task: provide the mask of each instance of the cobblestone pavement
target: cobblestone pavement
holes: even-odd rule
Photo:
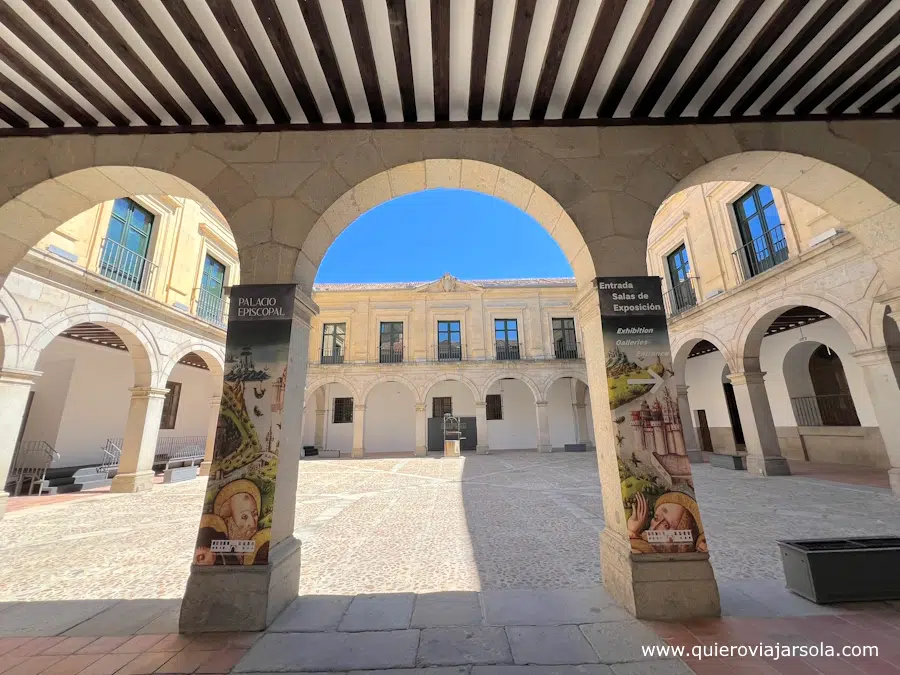
[[[462,591],[514,588],[590,588],[599,584],[598,534],[603,525],[595,456],[575,454],[502,453],[462,458],[392,458],[357,460],[316,460],[302,463],[297,498],[296,535],[304,542],[301,594],[337,594]],[[132,495],[110,494],[13,512],[0,522],[0,601],[180,598],[186,581],[205,482],[197,480]],[[847,485],[799,477],[764,478],[701,466],[695,470],[697,491],[718,580],[782,579],[775,539],[792,538],[900,534],[900,502],[886,489]]]

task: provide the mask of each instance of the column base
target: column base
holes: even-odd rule
[[[365,453],[364,448],[351,448],[351,457],[359,459],[364,457]]]
[[[423,446],[416,446],[414,452],[414,456],[419,457],[427,457],[427,447]]]
[[[179,627],[180,633],[233,632],[261,631],[268,627],[285,608],[298,597],[301,562],[301,542],[292,536],[275,545],[269,552],[269,563],[265,565],[227,566],[192,566],[181,608]]]
[[[125,493],[133,493],[151,490],[153,486],[153,481],[154,473],[152,470],[133,473],[118,473],[113,477],[110,489],[111,492]]]
[[[476,454],[478,454],[485,455],[490,454],[490,450],[489,446],[481,445],[477,445],[476,448]]]
[[[607,591],[632,614],[638,619],[671,621],[720,616],[721,612],[718,588],[707,553],[657,554],[632,554],[628,541],[621,535],[606,529],[600,535],[601,560],[603,584]]]
[[[891,488],[895,496],[900,497],[900,468],[893,468],[888,471],[888,474]],[[2,505],[0,505],[0,517],[2,517]]]
[[[210,476],[210,470],[212,462],[210,461],[204,461],[200,463],[199,469],[198,476]]]
[[[553,449],[551,445],[548,445],[544,446],[539,446],[537,450],[538,450],[539,453],[552,453]]]
[[[745,463],[747,471],[752,474],[766,476],[787,476],[792,474],[786,459],[780,456],[760,456],[748,454],[745,458]]]
[[[690,463],[703,463],[703,456],[701,450],[694,450],[688,449],[686,452]]]
[[[10,495],[4,491],[0,491],[0,521],[4,517],[6,510],[8,501]]]

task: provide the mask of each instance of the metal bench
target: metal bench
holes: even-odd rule
[[[201,463],[205,455],[206,438],[201,436],[191,437],[168,437],[158,439],[153,465],[154,470],[163,472],[176,468],[195,467]]]

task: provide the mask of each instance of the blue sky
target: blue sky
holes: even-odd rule
[[[319,269],[316,281],[322,283],[421,281],[436,279],[447,272],[461,279],[481,279],[574,276],[571,268],[557,244],[535,220],[519,209],[495,197],[460,189],[436,189],[411,194],[391,200],[363,214],[340,235],[328,251]]]

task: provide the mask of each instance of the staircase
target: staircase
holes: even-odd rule
[[[102,448],[103,458],[99,466],[73,467],[67,470],[61,469],[43,481],[40,493],[51,495],[62,494],[107,487],[112,484],[112,478],[117,470],[121,453],[122,438],[112,438],[107,440]]]
[[[25,441],[18,444],[15,450],[5,488],[13,496],[40,494],[46,474],[52,463],[59,456],[50,444],[44,441]]]

